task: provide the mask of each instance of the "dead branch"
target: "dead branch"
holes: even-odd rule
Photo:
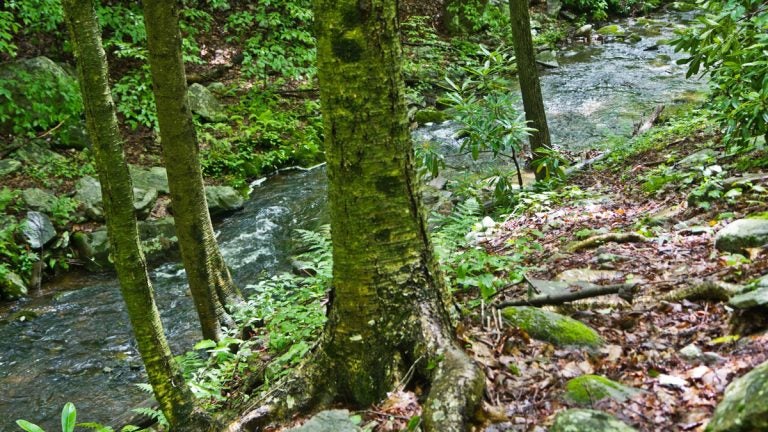
[[[582,299],[613,294],[617,294],[623,299],[632,304],[637,285],[635,282],[631,284],[622,284],[603,286],[590,286],[576,291],[558,294],[538,295],[525,300],[516,300],[503,302],[493,306],[497,308],[503,308],[513,306],[533,306],[558,305],[569,302]]]
[[[636,125],[635,131],[633,132],[633,136],[641,135],[651,129],[651,128],[658,120],[665,106],[662,104],[656,106],[654,110],[649,117],[640,123]]]
[[[567,250],[572,253],[583,249],[596,247],[608,242],[616,242],[620,243],[635,242],[645,242],[646,238],[642,235],[637,233],[607,233],[594,236],[582,241],[576,243],[570,246]]]

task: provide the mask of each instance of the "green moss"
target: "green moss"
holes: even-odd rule
[[[620,402],[640,392],[636,389],[597,375],[585,375],[569,380],[566,384],[566,397],[574,402],[581,404],[590,404],[606,398],[611,398]]]
[[[576,320],[565,316],[531,307],[509,307],[502,310],[502,315],[509,324],[523,329],[533,338],[546,341],[559,346],[573,345],[595,347],[602,344],[602,340],[595,330]]]
[[[444,121],[448,120],[449,116],[445,112],[432,109],[424,109],[416,112],[414,116],[414,121],[420,124],[431,123],[441,123]]]
[[[760,212],[758,213],[750,214],[750,215],[746,217],[749,219],[757,219],[768,220],[768,212]]]

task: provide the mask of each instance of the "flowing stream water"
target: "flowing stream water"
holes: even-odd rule
[[[110,275],[71,275],[44,288],[43,292],[11,305],[0,306],[0,356],[0,431],[17,431],[14,420],[22,418],[35,422],[50,430],[56,430],[61,407],[69,400],[77,405],[80,421],[107,422],[148,396],[132,384],[145,382],[144,371],[135,347],[116,279]],[[644,38],[636,43],[616,41],[598,44],[574,44],[557,54],[561,67],[544,71],[542,86],[554,144],[573,150],[589,149],[612,136],[628,136],[637,122],[657,104],[686,98],[703,88],[704,82],[684,79],[685,69],[673,62],[680,57],[658,41],[671,36],[674,25],[684,25],[691,19],[687,14],[671,13],[653,16],[652,21],[622,20],[617,24]],[[288,269],[292,231],[297,228],[313,229],[327,222],[324,169],[295,171],[273,176],[254,190],[244,209],[216,225],[219,243],[237,284],[245,286],[268,274]],[[151,273],[164,325],[173,351],[178,354],[188,349],[201,336],[180,263],[170,262],[155,268]],[[437,141],[449,148],[457,148],[452,124],[423,127],[414,133],[416,138]],[[38,317],[24,321],[7,319],[22,310],[34,312]]]

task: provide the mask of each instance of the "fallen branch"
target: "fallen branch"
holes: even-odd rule
[[[493,306],[497,308],[503,308],[513,306],[533,306],[558,305],[569,302],[582,299],[613,294],[617,294],[623,299],[630,303],[632,303],[636,289],[638,283],[624,284],[602,286],[591,286],[576,291],[559,294],[540,295],[524,300],[506,301]]]
[[[663,104],[659,104],[654,110],[649,117],[640,123],[636,125],[633,136],[641,135],[651,129],[658,120],[661,114],[665,107]]]
[[[608,242],[616,242],[620,243],[635,242],[645,242],[646,238],[642,235],[637,233],[607,233],[594,236],[582,241],[576,243],[570,246],[567,250],[572,253],[583,249],[596,247]]]

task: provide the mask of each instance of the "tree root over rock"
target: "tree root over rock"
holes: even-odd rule
[[[485,383],[485,376],[481,370],[460,347],[443,323],[432,314],[433,308],[423,303],[421,318],[412,323],[416,328],[411,343],[399,348],[399,354],[403,361],[391,365],[389,376],[399,378],[393,387],[404,386],[409,379],[414,378],[418,382],[429,382],[430,390],[423,405],[424,430],[438,432],[465,432],[482,399]],[[294,374],[281,380],[267,394],[251,401],[237,418],[229,423],[226,432],[256,431],[273,422],[285,421],[294,414],[314,412],[329,408],[331,404],[349,402],[349,384],[338,377],[348,374],[340,365],[336,355],[327,349],[334,344],[326,332],[312,354],[299,366]]]

